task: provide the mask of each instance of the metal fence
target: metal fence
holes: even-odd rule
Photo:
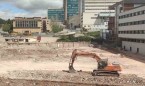
[[[20,43],[16,42],[18,43],[11,42],[7,42],[8,45],[18,45],[16,46],[23,45],[29,45],[42,46],[47,46],[51,48],[67,48],[80,47],[86,47],[90,46],[90,43],[88,42],[59,42],[45,43],[41,43],[37,42],[33,43]]]

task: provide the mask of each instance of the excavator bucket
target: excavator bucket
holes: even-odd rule
[[[73,66],[69,66],[69,73],[75,73],[76,71]]]

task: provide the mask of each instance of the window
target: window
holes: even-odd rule
[[[129,13],[128,15],[127,13],[127,17],[130,17]]]
[[[130,47],[130,51],[132,51],[132,47]]]
[[[133,13],[134,16],[136,16],[136,13]]]
[[[142,12],[141,10],[141,14],[144,14],[145,13],[144,9]]]
[[[130,22],[130,25],[133,25],[133,22]]]
[[[139,53],[139,48],[137,48],[137,53]]]
[[[132,13],[131,12],[130,17],[132,17]]]
[[[141,24],[144,24],[144,20],[143,21],[142,19]]]
[[[141,43],[145,43],[145,40],[142,40]]]
[[[144,34],[144,30],[141,30],[141,34]]]
[[[137,12],[137,15],[140,15],[140,12]]]

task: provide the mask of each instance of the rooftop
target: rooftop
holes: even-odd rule
[[[145,0],[124,0],[119,2],[118,2],[109,7],[110,9],[114,9],[114,7],[118,6],[120,4],[124,4],[122,3],[127,4],[145,4]]]
[[[41,17],[15,17],[15,19],[39,19],[40,21]]]

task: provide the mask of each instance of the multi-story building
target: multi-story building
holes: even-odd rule
[[[48,32],[52,31],[51,27],[51,23],[50,25],[51,21],[51,20],[47,18],[42,18],[42,32]]]
[[[80,27],[80,15],[81,1],[83,0],[63,0],[64,4],[63,5],[64,9],[65,21],[64,22],[67,27],[67,28],[71,29],[75,29],[76,27]]]
[[[108,18],[114,16],[115,16],[115,11],[113,10],[109,10],[109,6],[110,6],[116,3],[117,2],[122,1],[120,0],[82,0],[82,13],[81,24],[82,28],[83,28],[89,31],[98,31],[106,29],[108,29]]]
[[[121,39],[122,43],[122,48],[125,50],[130,51],[134,53],[139,53],[145,55],[145,30],[144,26],[145,28],[145,6],[140,6],[142,7],[138,7],[128,11],[120,13],[119,16],[119,20],[118,33],[118,37]]]
[[[63,5],[64,9],[65,19],[66,20],[70,19],[68,18],[75,15],[77,15],[79,14],[79,0],[63,0],[64,4],[63,3],[64,7]]]
[[[24,17],[25,18],[22,17],[15,17],[15,19],[13,21],[13,31],[19,33],[28,33],[26,34],[35,33],[40,33],[42,29],[42,24],[41,17],[26,18]]]
[[[119,2],[111,6],[110,5],[110,9],[115,9],[115,13],[114,26],[111,26],[110,30],[112,30],[113,34],[116,34],[117,40],[115,41],[121,42],[122,46],[123,49],[129,51],[136,53],[144,54],[145,56],[144,52],[145,48],[145,43],[144,45],[145,40],[144,36],[145,32],[144,33],[145,29],[143,28],[145,25],[144,21],[145,15],[145,6],[142,6],[145,4],[145,0],[125,0],[120,2]],[[112,19],[111,21],[113,21]]]
[[[115,10],[115,19],[113,20],[114,19],[110,19],[110,23],[112,23],[108,26],[111,27],[108,29],[112,30],[113,34],[117,35],[118,33],[118,29],[119,21],[118,23],[119,19],[119,14],[123,12],[128,11],[134,8],[145,4],[145,0],[124,0],[122,1],[121,1],[109,7],[109,9],[114,10]],[[115,26],[112,26],[113,25]]]
[[[50,20],[55,21],[63,22],[64,20],[64,9],[48,9],[48,19],[52,19]]]

